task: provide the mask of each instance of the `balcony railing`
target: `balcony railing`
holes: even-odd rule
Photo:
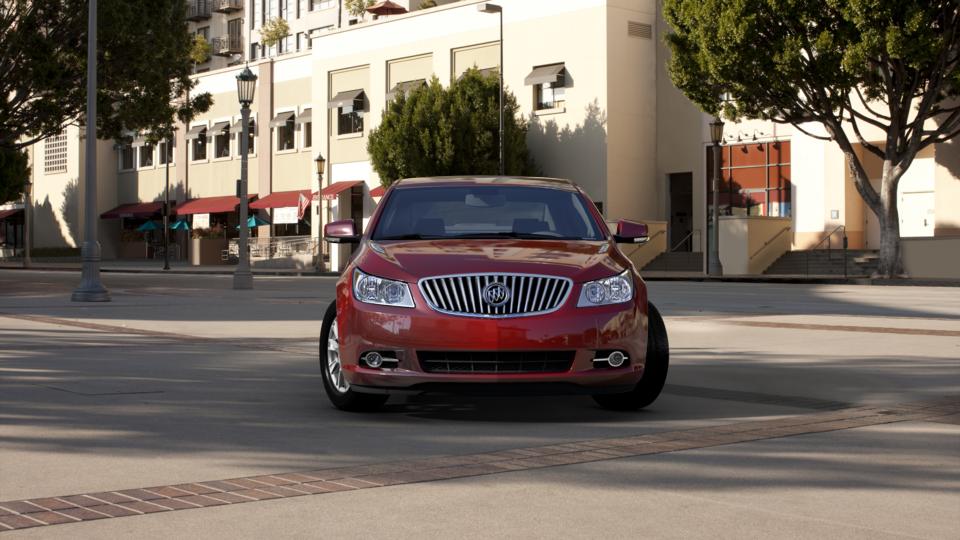
[[[188,4],[187,15],[187,19],[191,21],[202,21],[211,18],[211,0],[190,0]]]
[[[243,8],[243,0],[212,0],[213,6],[213,11],[224,13],[229,13],[242,10]]]
[[[240,35],[229,35],[213,38],[211,43],[213,52],[214,55],[223,56],[229,56],[242,53],[242,40]]]

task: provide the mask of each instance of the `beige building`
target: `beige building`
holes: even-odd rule
[[[245,58],[259,78],[251,116],[250,186],[255,212],[271,225],[257,226],[258,243],[269,244],[300,238],[313,250],[324,221],[351,217],[364,224],[376,207],[379,183],[366,151],[367,138],[392,96],[435,76],[446,86],[470,67],[497,71],[503,46],[505,86],[516,95],[529,126],[528,146],[545,175],[569,178],[584,186],[609,220],[628,218],[650,222],[653,240],[633,255],[638,265],[702,271],[708,233],[709,121],[673,87],[664,68],[665,50],[659,37],[666,31],[654,0],[503,0],[503,42],[497,16],[478,11],[476,1],[449,2],[427,10],[417,10],[418,1],[398,2],[411,13],[350,20],[336,1],[246,0],[240,11],[219,14],[227,31],[243,19],[243,52],[197,74],[199,90],[213,94],[212,110],[179,129],[173,149],[151,147],[135,136],[130,144],[99,143],[100,236],[105,257],[145,257],[153,254],[136,227],[157,215],[168,169],[178,218],[191,223],[194,237],[217,226],[235,235],[240,123],[235,78],[242,66],[229,64]],[[759,122],[726,125],[722,165],[725,180],[721,196],[721,256],[728,274],[769,272],[786,251],[837,246],[845,234],[851,249],[876,249],[879,237],[877,225],[848,180],[843,156],[835,146],[807,137],[788,127]],[[930,242],[960,238],[960,160],[955,141],[932,148],[913,164],[900,190],[906,254],[931,252]],[[82,170],[79,133],[68,128],[62,141],[41,143],[32,150],[36,203],[35,246],[78,246],[80,241],[77,180]],[[285,16],[292,34],[278,47],[261,48],[258,29],[272,16]],[[198,262],[199,241],[179,232],[176,254]],[[328,268],[339,269],[346,253],[334,249],[323,261]],[[908,271],[938,278],[937,270],[908,262]],[[319,152],[328,159],[321,184],[313,161]],[[228,241],[207,242],[216,253],[229,260]],[[66,163],[51,169],[41,166],[50,156]],[[312,199],[302,220],[297,207],[304,199]],[[312,265],[309,256],[293,263]],[[868,168],[879,177],[876,163]],[[211,1],[213,7],[231,2]]]

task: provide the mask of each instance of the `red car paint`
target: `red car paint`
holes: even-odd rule
[[[449,239],[397,241],[376,241],[377,249],[372,248],[368,235],[364,235],[360,245],[335,286],[341,361],[347,381],[358,391],[410,390],[426,383],[571,383],[589,392],[634,386],[642,377],[647,344],[647,288],[627,257],[618,248],[613,235],[602,241],[498,239]],[[422,278],[445,275],[501,272],[558,276],[573,280],[573,288],[560,308],[548,314],[491,319],[443,314],[432,309],[416,283]],[[529,351],[562,349],[577,351],[571,370],[560,373],[427,373],[421,369],[416,351]],[[355,300],[352,287],[354,270],[358,268],[367,274],[408,283],[416,308],[373,305]],[[632,273],[634,294],[631,302],[604,306],[576,307],[583,283],[614,276],[627,269]],[[429,189],[433,186],[489,182],[493,179],[474,178],[470,179],[405,180],[389,189],[367,227],[373,232],[389,197],[398,189]],[[396,351],[400,365],[389,369],[371,369],[358,362],[362,354],[371,351]],[[625,350],[630,362],[619,368],[594,368],[593,360],[599,350]],[[578,192],[600,227],[604,220],[587,196],[574,185],[566,182],[563,188]],[[557,181],[516,179],[516,185],[546,185],[557,188]],[[339,224],[327,231],[347,236]],[[637,233],[637,224],[630,224],[625,228]],[[511,185],[500,177],[498,185]]]

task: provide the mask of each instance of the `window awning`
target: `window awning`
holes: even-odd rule
[[[242,119],[235,121],[231,127],[231,131],[241,132],[243,126]],[[251,130],[255,129],[256,124],[254,119],[252,117],[249,121],[250,128]]]
[[[323,190],[319,193],[321,200],[335,200],[339,195],[353,187],[364,183],[364,180],[355,180],[351,181],[344,181],[333,183],[322,189]]]
[[[364,95],[363,88],[341,92],[334,96],[328,103],[328,108],[333,109],[347,106],[356,107],[360,106],[355,102],[359,101],[362,103]]]
[[[163,208],[163,201],[156,201],[154,202],[132,203],[120,205],[109,211],[102,213],[100,217],[104,219],[131,218],[147,218],[161,213]]]
[[[201,134],[207,130],[207,126],[203,125],[199,125],[191,127],[186,133],[186,139],[191,140],[199,138]]]
[[[303,110],[300,115],[296,118],[295,123],[298,124],[303,124],[312,122],[312,109],[307,108]]]
[[[523,80],[526,86],[548,83],[555,83],[562,80],[565,67],[564,63],[537,67]]]
[[[311,190],[293,190],[295,191],[275,192],[270,194],[250,204],[250,209],[266,209],[292,207],[298,207],[301,194],[309,200],[313,200]]]
[[[284,126],[286,123],[294,118],[295,114],[293,111],[288,111],[279,113],[272,119],[270,123],[270,127],[273,128]]]
[[[235,211],[240,203],[240,199],[235,196],[220,196],[216,197],[211,197],[194,199],[184,202],[176,211],[176,215],[184,215],[210,213],[218,213],[231,212]],[[253,199],[257,194],[251,194],[248,198]]]
[[[370,191],[371,198],[372,197],[378,197],[376,198],[382,197],[385,193],[386,189],[382,186],[379,186]]]
[[[418,79],[416,80],[401,82],[395,85],[391,90],[387,92],[386,97],[387,101],[392,101],[398,93],[406,94],[418,88],[426,86],[426,79]]]
[[[229,129],[230,124],[227,120],[227,122],[219,122],[213,125],[210,129],[211,132],[218,134],[223,132]]]
[[[7,219],[15,216],[19,213],[23,212],[23,208],[18,208],[14,209],[0,210],[0,220]]]

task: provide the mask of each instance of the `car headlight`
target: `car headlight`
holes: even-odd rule
[[[578,307],[588,307],[629,302],[633,297],[633,283],[629,268],[622,273],[612,277],[585,283],[582,288],[578,302]]]
[[[406,307],[411,308],[415,306],[409,287],[406,283],[377,277],[366,274],[359,270],[355,270],[353,280],[354,299],[365,303],[398,307]]]

